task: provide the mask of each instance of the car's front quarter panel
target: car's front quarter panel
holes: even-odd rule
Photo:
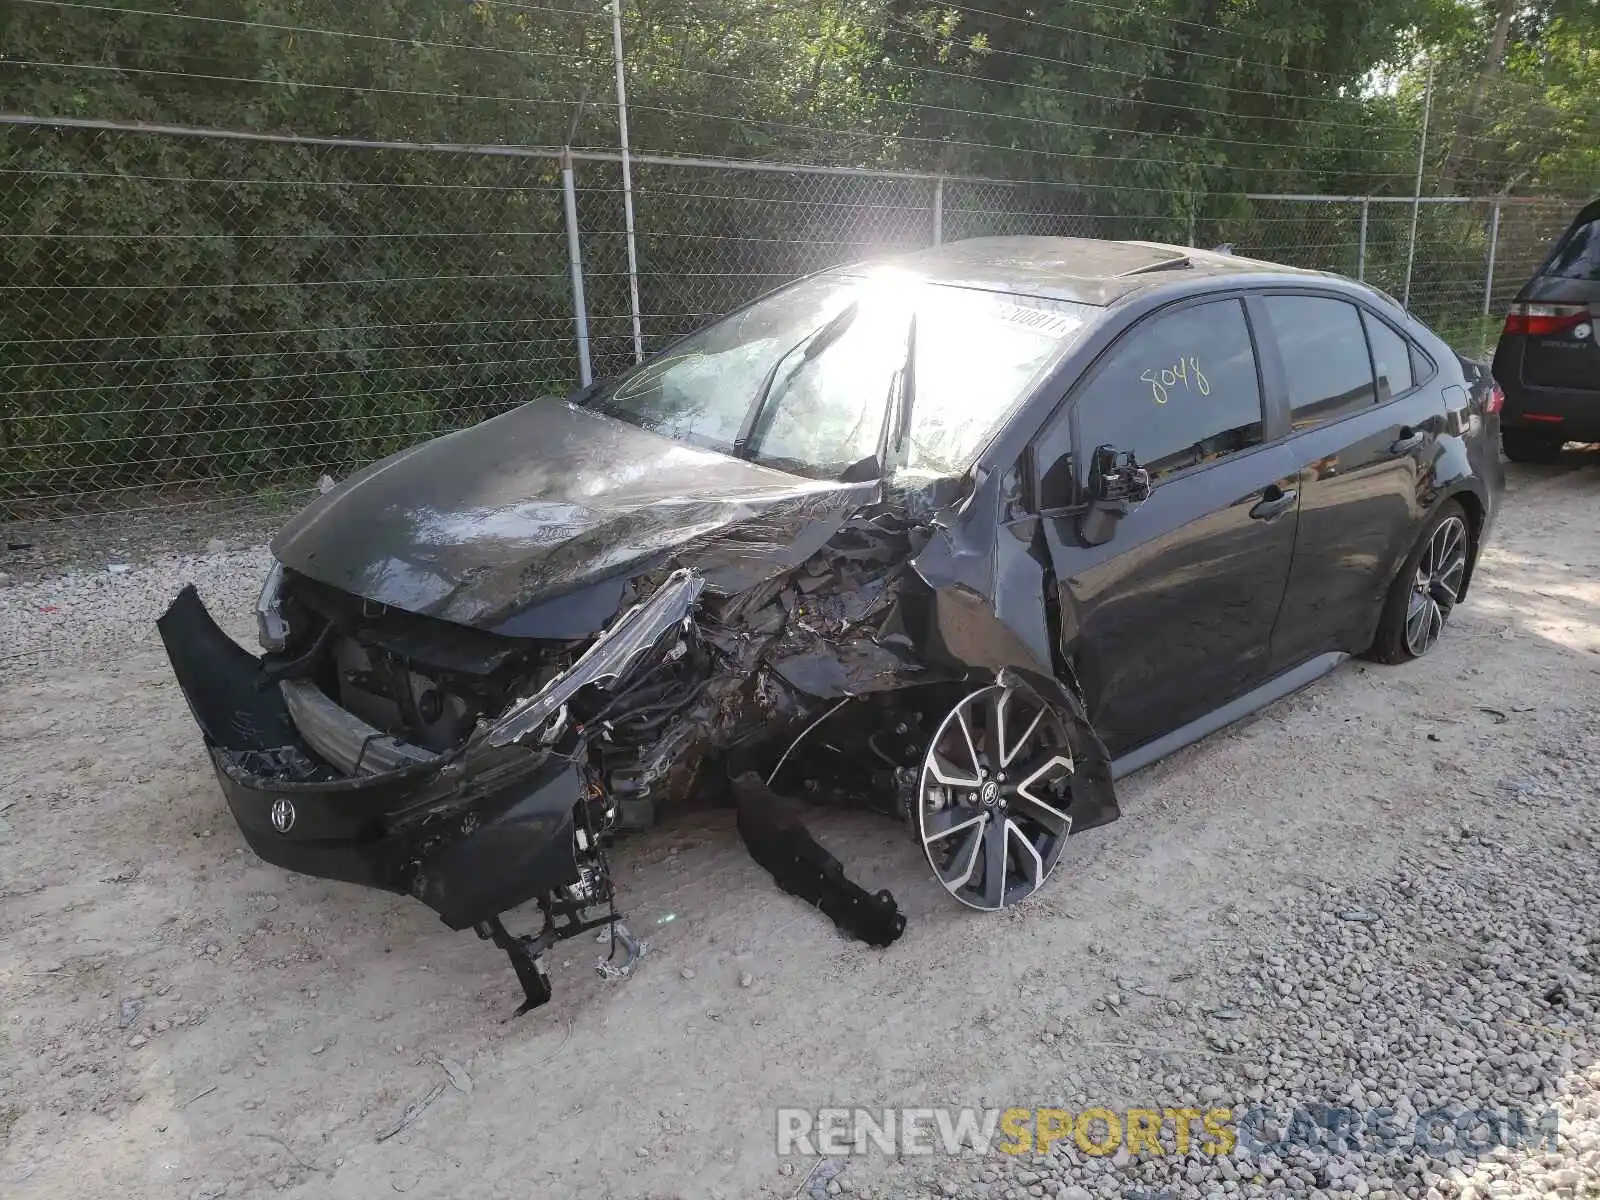
[[[930,642],[924,651],[931,659],[988,673],[1012,665],[1053,675],[1050,639],[1046,624],[1044,569],[1028,550],[1034,521],[1016,527],[1002,523],[1002,476],[986,472],[963,504],[937,518],[931,536],[912,564],[932,592]]]

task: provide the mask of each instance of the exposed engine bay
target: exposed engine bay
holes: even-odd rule
[[[1069,833],[1116,817],[1107,758],[1074,690],[1013,646],[1018,641],[946,566],[957,556],[938,523],[929,490],[889,498],[876,488],[802,488],[716,520],[594,582],[591,574],[564,590],[505,573],[545,609],[487,602],[494,588],[456,586],[441,604],[477,603],[476,625],[388,603],[307,573],[318,557],[280,536],[280,557],[256,610],[263,656],[248,654],[217,627],[189,587],[158,624],[241,831],[262,858],[292,869],[410,894],[507,952],[524,990],[523,1012],[551,997],[540,956],[563,937],[610,928],[613,954],[599,963],[603,974],[627,974],[639,949],[619,915],[606,847],[683,805],[731,804],[748,849],[784,890],[819,908],[850,936],[880,947],[896,941],[906,921],[891,893],[856,884],[805,827],[807,805],[864,805],[906,825],[946,890],[968,907],[998,910],[1032,894],[1054,866]],[[537,934],[512,935],[501,916],[531,899],[544,915]]]

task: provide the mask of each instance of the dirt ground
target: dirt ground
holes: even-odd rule
[[[632,979],[605,981],[593,969],[600,947],[582,938],[553,955],[554,1003],[508,1022],[519,995],[503,956],[471,936],[449,932],[420,903],[288,874],[255,860],[232,825],[150,623],[169,593],[191,576],[244,642],[261,553],[150,561],[105,580],[103,568],[0,586],[0,1187],[6,1197],[427,1196],[792,1196],[799,1181],[775,1155],[775,1106],[1035,1103],[1091,1072],[1106,1043],[1138,1041],[1159,1024],[1176,1037],[1230,994],[1214,967],[1237,948],[1272,941],[1281,907],[1329,885],[1356,887],[1428,848],[1443,826],[1494,806],[1497,788],[1600,691],[1600,453],[1571,450],[1559,468],[1510,468],[1511,490],[1470,596],[1429,658],[1398,669],[1355,663],[1250,721],[1122,782],[1122,821],[1073,839],[1050,884],[1021,908],[993,916],[959,909],[936,884],[904,831],[876,817],[820,819],[817,834],[865,885],[891,887],[909,917],[903,940],[882,952],[840,939],[821,915],[780,893],[746,855],[727,815],[701,816],[624,845],[615,858],[630,926],[650,947]],[[1162,1017],[1107,1008],[1101,998],[1125,979],[1159,979],[1169,1004]],[[445,1088],[403,1132],[378,1139],[442,1084]]]

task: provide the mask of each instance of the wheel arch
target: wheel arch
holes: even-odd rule
[[[1467,564],[1457,604],[1465,601],[1469,594],[1481,542],[1481,535],[1487,515],[1487,508],[1483,498],[1468,481],[1462,481],[1459,485],[1442,495],[1429,513],[1428,522],[1432,521],[1445,504],[1454,501],[1463,509],[1467,524],[1470,544]]]

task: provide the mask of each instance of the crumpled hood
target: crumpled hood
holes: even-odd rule
[[[370,466],[301,511],[273,540],[272,551],[285,566],[315,580],[385,605],[462,624],[531,636],[577,636],[598,630],[613,616],[626,578],[671,555],[700,570],[713,590],[733,593],[797,564],[823,544],[851,512],[871,498],[875,486],[811,481],[668,439],[554,398],[532,402],[488,421],[409,449]],[[516,618],[530,606],[572,596],[556,634]],[[611,579],[616,585],[581,593]]]

